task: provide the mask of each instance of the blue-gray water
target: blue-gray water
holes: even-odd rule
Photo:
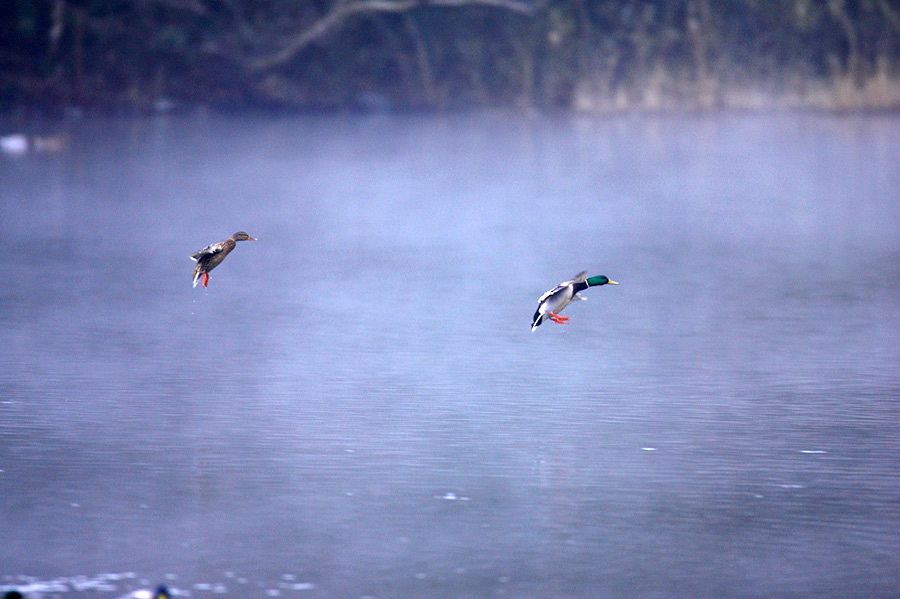
[[[0,589],[23,588],[33,597],[114,597],[162,582],[194,597],[792,597],[895,598],[900,584],[900,123],[897,117],[735,116],[606,119],[469,115],[232,120],[204,117],[71,123],[65,152],[0,158]],[[570,324],[529,327],[539,294],[583,268],[621,283],[585,291],[588,300],[566,308]],[[209,289],[192,289],[190,253],[241,229],[260,240],[242,243],[212,274]]]

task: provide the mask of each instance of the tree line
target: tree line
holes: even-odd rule
[[[252,107],[295,110],[368,109],[450,109],[485,106],[575,109],[593,111],[793,107],[836,109],[897,109],[900,105],[900,3],[895,0],[351,0],[8,0],[0,3],[0,111],[33,104],[51,109],[73,106],[105,110],[144,111],[201,105],[229,109]]]

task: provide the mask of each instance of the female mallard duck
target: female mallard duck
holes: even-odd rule
[[[193,272],[193,286],[195,288],[202,274],[203,280],[202,287],[207,287],[209,276],[209,272],[221,263],[224,259],[235,247],[237,241],[243,241],[247,240],[258,241],[241,230],[225,240],[211,245],[191,255],[191,259],[197,262]]]
[[[588,287],[608,284],[617,285],[618,283],[609,279],[604,275],[586,278],[587,271],[582,271],[571,280],[563,282],[545,293],[540,297],[538,307],[533,317],[532,332],[547,318],[559,324],[567,324],[569,318],[558,315],[572,300],[582,300],[587,299],[577,294]]]

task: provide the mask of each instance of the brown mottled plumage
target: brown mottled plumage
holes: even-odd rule
[[[191,255],[191,259],[197,262],[193,272],[193,285],[195,288],[202,274],[203,280],[202,287],[207,287],[209,276],[209,272],[221,263],[224,259],[235,247],[237,241],[243,241],[247,240],[258,241],[244,232],[240,231],[223,241],[210,245],[203,249]]]

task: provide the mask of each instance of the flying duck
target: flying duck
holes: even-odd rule
[[[193,271],[193,287],[196,287],[202,275],[202,287],[207,287],[209,276],[209,272],[221,263],[224,259],[235,247],[237,241],[247,241],[245,240],[257,241],[245,232],[240,231],[223,241],[212,244],[198,251],[190,256],[192,260],[197,262]]]
[[[532,332],[547,318],[559,324],[568,324],[569,317],[558,315],[568,304],[575,300],[582,300],[587,299],[578,294],[589,287],[608,284],[617,285],[618,283],[602,275],[589,278],[586,277],[587,271],[582,271],[571,280],[563,282],[543,294],[539,299],[538,306],[533,318]]]

